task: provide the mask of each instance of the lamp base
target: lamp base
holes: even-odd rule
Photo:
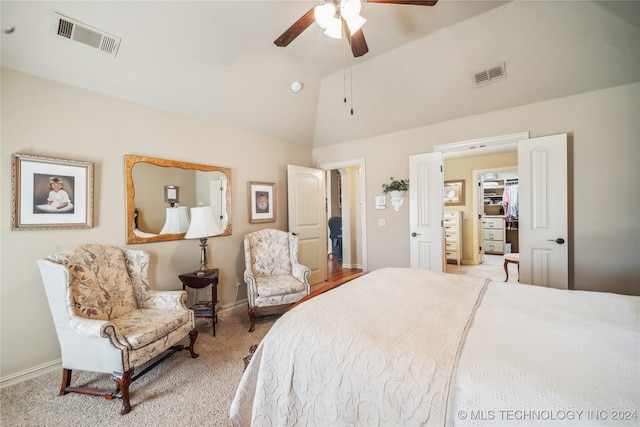
[[[201,257],[200,261],[201,265],[200,269],[195,272],[196,276],[204,276],[211,273],[211,271],[208,267],[207,254],[206,248],[207,244],[207,238],[205,237],[200,239],[201,253]]]
[[[192,273],[199,277],[205,276],[209,275],[213,273],[213,269],[207,269],[203,270],[198,270]]]

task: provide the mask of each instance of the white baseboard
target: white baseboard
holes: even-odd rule
[[[61,359],[58,359],[26,370],[9,375],[6,377],[0,378],[0,388],[2,388],[22,382],[45,374],[53,371],[62,369],[62,364]]]
[[[341,268],[354,269],[363,269],[362,265],[360,264],[342,264]]]

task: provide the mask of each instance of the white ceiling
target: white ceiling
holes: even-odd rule
[[[363,4],[362,15],[368,20],[363,29],[370,52],[354,60],[341,42],[326,37],[314,23],[285,49],[274,46],[273,40],[318,2],[301,0],[280,1],[4,1],[0,2],[2,66],[78,87],[211,122],[221,123],[294,143],[318,147],[416,127],[460,117],[632,82],[640,80],[640,1],[473,1],[441,0],[435,7],[377,4]],[[121,46],[115,58],[82,45],[52,36],[50,30],[54,11],[122,38]],[[508,79],[480,88],[473,88],[473,73],[505,63]],[[289,90],[292,81],[301,81],[305,89],[296,95]]]

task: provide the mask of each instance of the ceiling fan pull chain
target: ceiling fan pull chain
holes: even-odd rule
[[[344,93],[343,102],[346,103],[347,103],[347,98],[346,94],[347,90],[346,73],[346,70],[343,70],[343,95]]]
[[[343,99],[343,101],[346,105],[347,101],[347,84],[346,79],[347,81],[346,70],[346,37],[344,37],[343,39],[342,37],[343,57],[343,95],[344,93]]]
[[[351,103],[350,114],[352,115],[354,114],[353,105],[353,67],[350,67],[350,99]]]

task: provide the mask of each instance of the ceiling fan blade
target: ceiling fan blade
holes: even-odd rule
[[[314,8],[312,8],[304,15],[290,27],[279,37],[274,41],[275,45],[280,47],[284,47],[289,44],[314,22]]]
[[[352,52],[354,57],[359,57],[365,55],[369,50],[363,33],[362,28],[358,29],[352,36],[346,22],[343,18],[342,20],[343,30],[351,47]]]
[[[408,5],[429,6],[434,6],[438,0],[417,1],[405,0],[364,0],[365,2],[374,3],[398,4]]]
[[[355,57],[359,57],[365,55],[369,50],[362,29],[360,29],[350,36],[350,41],[352,52]]]

